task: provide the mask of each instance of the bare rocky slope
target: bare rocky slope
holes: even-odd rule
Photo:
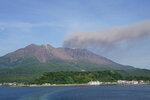
[[[65,61],[80,63],[81,62],[93,64],[98,65],[102,65],[118,67],[125,67],[106,58],[95,54],[85,49],[79,49],[61,48],[55,48],[48,44],[42,45],[31,44],[31,45],[25,47],[8,54],[0,58],[1,59],[0,62],[1,63],[0,66],[4,66],[8,64],[8,65],[14,64],[18,65],[16,64],[23,62],[23,59],[30,58],[35,58],[38,62],[42,63],[46,63],[53,59],[57,59]],[[5,58],[7,58],[6,60],[1,60]],[[4,62],[2,61],[6,61]],[[4,63],[8,63],[6,64]]]

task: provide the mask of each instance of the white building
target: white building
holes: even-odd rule
[[[120,84],[138,84],[139,82],[134,80],[130,81],[122,80],[118,80],[117,83]]]
[[[87,83],[90,85],[100,85],[102,83],[98,81],[91,81]]]
[[[44,83],[44,84],[41,85],[43,86],[50,86],[52,84],[48,83]]]

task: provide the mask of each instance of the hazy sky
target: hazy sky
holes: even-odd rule
[[[98,42],[91,42],[91,39],[83,45],[82,44],[82,48],[86,48],[111,59],[119,63],[144,68],[150,68],[150,37],[148,27],[150,26],[149,21],[150,23],[150,0],[0,0],[0,56],[4,55],[9,52],[11,52],[19,48],[21,48],[32,43],[39,44],[50,44],[56,47],[61,47],[63,44],[65,39],[72,34],[83,33],[86,35],[81,35],[84,39],[88,36],[92,36],[93,32],[98,31],[95,35],[100,37],[96,39],[101,39],[101,34],[100,30],[104,30],[106,35],[107,40],[110,40],[112,34],[116,38],[120,32],[124,36],[123,34],[129,34],[136,33],[136,25],[138,26],[137,30],[139,29],[141,33],[147,35],[141,35],[136,38],[127,38],[116,42],[111,44],[105,44]],[[118,27],[123,27],[119,32],[113,28],[117,28],[118,31]],[[112,28],[114,29],[112,33],[106,30],[111,30]],[[131,31],[126,31],[127,28]],[[143,26],[142,29],[138,27]],[[145,24],[141,24],[139,23],[147,23]]]

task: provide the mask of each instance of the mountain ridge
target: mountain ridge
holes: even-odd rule
[[[24,48],[19,49],[4,56],[0,57],[1,58],[5,57],[10,59],[9,60],[8,64],[9,63],[17,62],[17,60],[27,58],[36,58],[40,63],[44,63],[48,62],[49,59],[58,59],[67,61],[80,62],[90,63],[100,65],[108,65],[115,66],[119,66],[121,65],[112,61],[107,58],[97,55],[93,53],[92,52],[85,49],[79,49],[63,48],[55,48],[48,44],[40,45],[33,44],[29,45]]]
[[[98,71],[111,70],[116,71],[120,73],[125,76],[150,76],[150,71],[145,69],[141,69],[135,68],[131,66],[122,65],[112,61],[107,58],[97,55],[85,49],[80,49],[60,48],[55,48],[49,44],[41,45],[32,44],[17,50],[13,52],[7,54],[1,57],[0,58],[0,82],[27,82],[33,80],[40,75],[46,72],[51,72],[70,71],[79,71],[77,72],[84,71]]]

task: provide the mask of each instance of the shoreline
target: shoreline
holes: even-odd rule
[[[26,85],[24,84],[25,85],[21,84],[13,85],[15,84],[11,85],[7,84],[0,85],[1,88],[1,86],[8,87],[49,87],[53,86],[51,87],[56,86],[80,86],[78,87],[82,86],[80,87],[89,86],[97,86],[110,85],[108,86],[115,85],[150,85],[150,84],[146,83],[142,84],[102,84],[96,85],[82,84],[53,84],[47,85],[41,84],[43,85],[33,84],[29,84]]]

